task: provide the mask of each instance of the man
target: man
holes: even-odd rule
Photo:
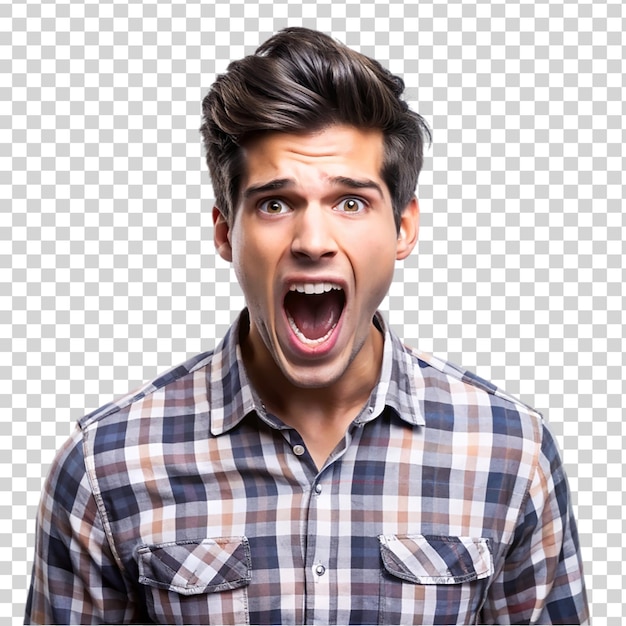
[[[215,351],[197,356],[125,398],[84,417],[56,460],[43,493],[27,621],[71,623],[124,622],[271,624],[522,623],[582,623],[588,615],[576,533],[564,471],[553,439],[539,415],[475,376],[403,346],[376,310],[390,286],[395,262],[412,252],[418,232],[418,205],[414,193],[429,132],[423,120],[400,99],[404,84],[378,64],[315,31],[289,28],[270,39],[251,56],[231,64],[204,99],[202,132],[215,193],[214,236],[218,254],[232,263],[248,306]]]

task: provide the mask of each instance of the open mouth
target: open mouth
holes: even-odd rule
[[[313,346],[321,344],[330,338],[340,319],[345,305],[345,293],[339,285],[333,283],[322,282],[318,283],[297,283],[292,285],[284,300],[284,307],[289,325],[299,340],[306,345]]]

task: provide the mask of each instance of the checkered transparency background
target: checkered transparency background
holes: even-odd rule
[[[574,498],[594,624],[617,624],[624,613],[623,537],[624,275],[624,8],[619,0],[459,2],[279,1],[184,2],[0,1],[0,488],[0,619],[21,622],[34,544],[34,520],[42,482],[56,449],[66,439],[78,417],[195,353],[212,348],[244,303],[230,268],[213,254],[211,221],[212,191],[204,163],[199,134],[201,100],[216,75],[280,28],[300,24],[325,31],[380,61],[405,78],[409,102],[432,125],[434,138],[418,188],[422,211],[420,243],[410,259],[397,267],[396,280],[383,306],[392,325],[408,343],[447,358],[493,381],[545,413],[562,447]]]

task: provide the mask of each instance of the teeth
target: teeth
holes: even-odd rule
[[[290,285],[290,290],[309,295],[326,293],[332,290],[339,290],[343,289],[339,285],[332,283],[324,282],[322,283],[298,283]]]

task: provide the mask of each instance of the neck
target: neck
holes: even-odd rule
[[[356,416],[367,401],[380,376],[383,348],[383,334],[372,324],[368,338],[340,377],[325,387],[303,387],[285,376],[259,337],[251,332],[246,336],[241,338],[242,354],[247,373],[255,389],[268,409],[302,434],[315,424],[328,426],[339,423],[347,426]]]

